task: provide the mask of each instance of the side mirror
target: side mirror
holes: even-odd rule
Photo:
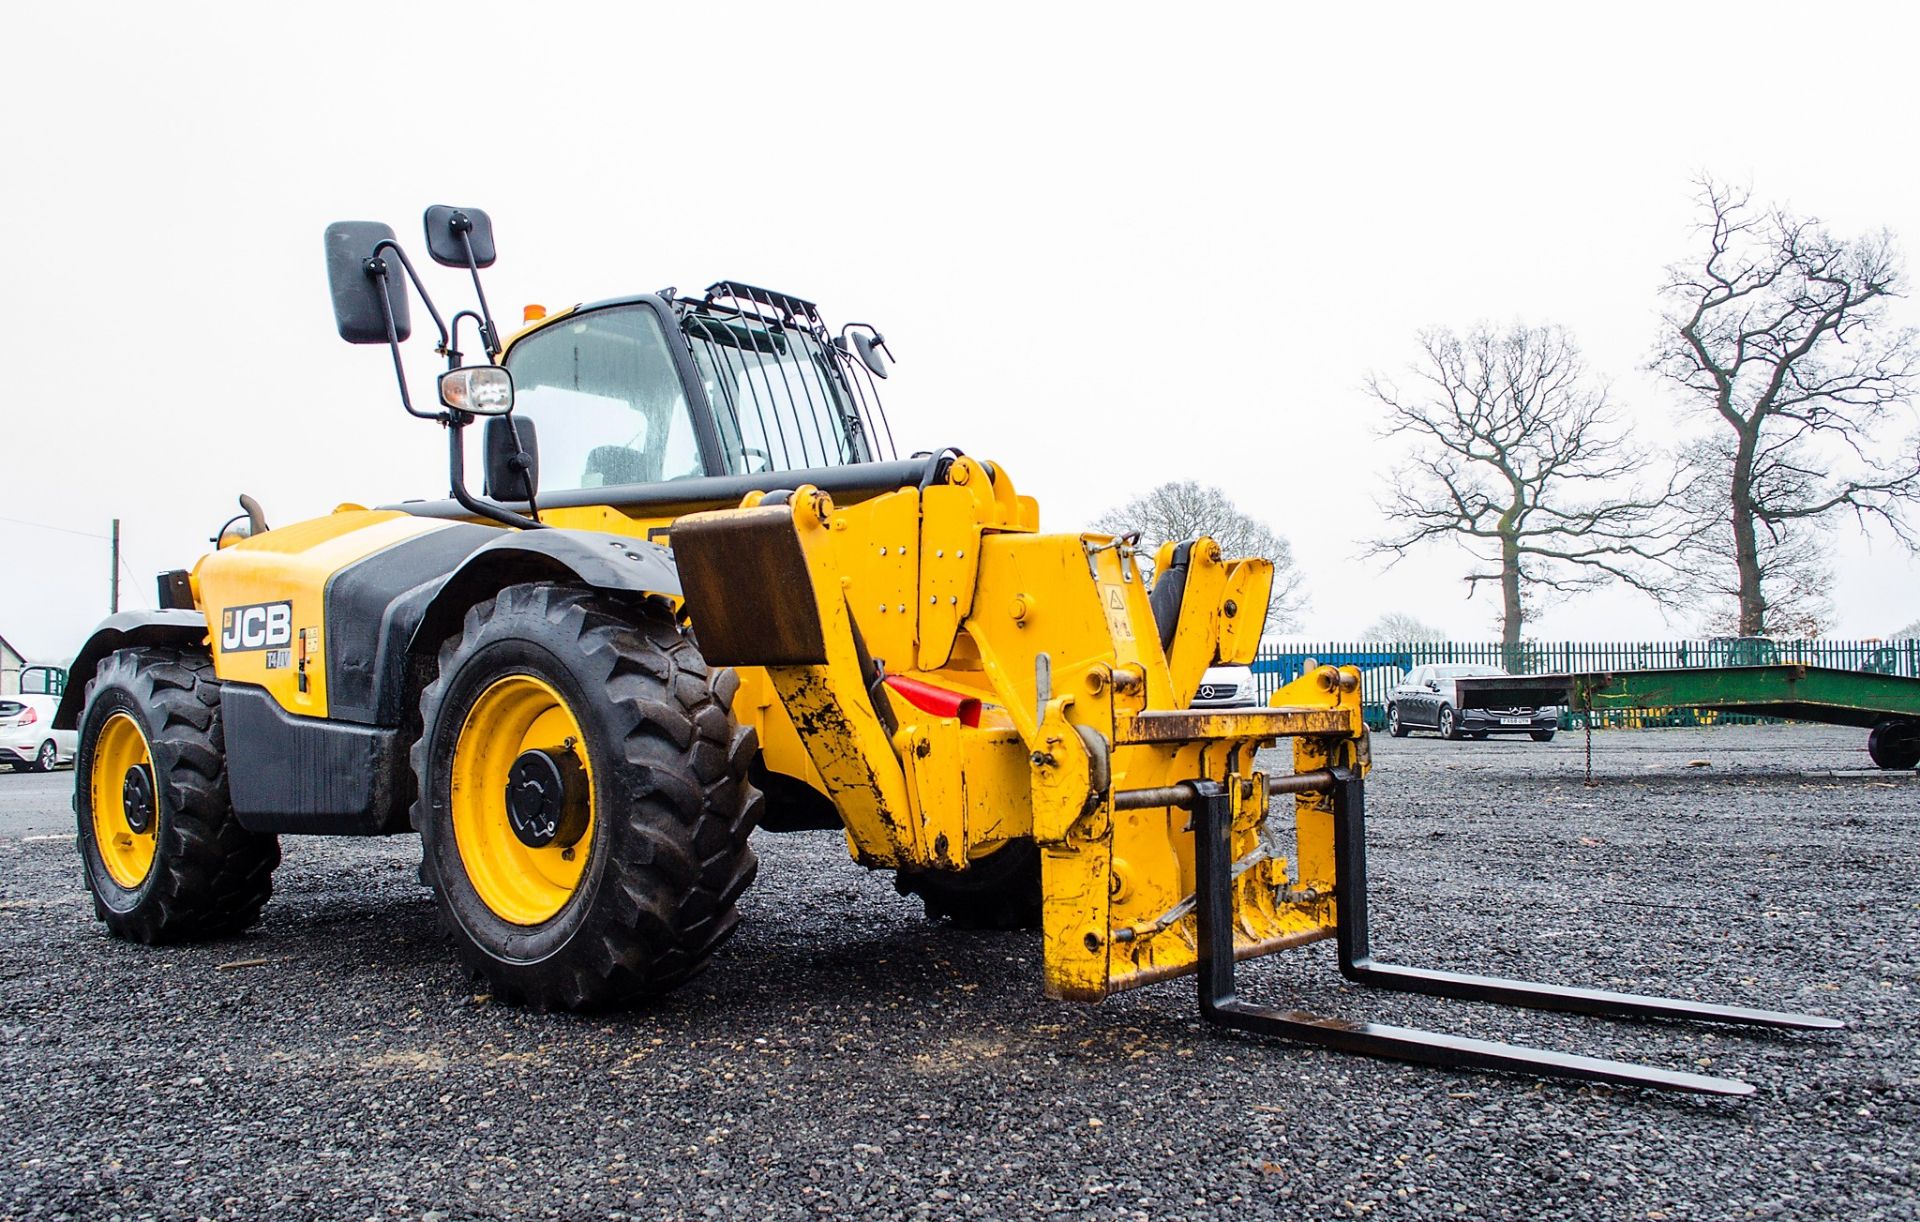
[[[889,376],[887,368],[875,348],[884,346],[884,337],[862,331],[853,331],[849,337],[860,359],[875,377],[884,379]]]
[[[494,365],[474,365],[448,371],[439,376],[439,391],[442,404],[453,410],[479,416],[501,416],[511,411],[514,398],[512,376],[505,367]]]
[[[508,502],[531,502],[537,493],[539,468],[537,436],[533,420],[497,415],[487,421],[484,433],[484,492],[492,500]]]
[[[341,337],[351,343],[383,343],[406,340],[411,333],[405,282],[396,265],[398,260],[374,253],[380,242],[394,240],[394,230],[382,223],[345,221],[328,225],[325,236],[328,276],[337,328]],[[389,309],[392,321],[392,335],[388,329]]]
[[[425,210],[424,223],[430,257],[438,264],[461,269],[490,267],[495,261],[496,253],[489,215],[483,210],[436,205]],[[469,247],[473,258],[469,264]]]
[[[253,533],[250,522],[244,514],[231,518],[222,525],[214,540],[217,549],[224,549],[251,537]]]
[[[1428,680],[1425,685],[1428,691],[1438,692],[1440,688],[1440,683],[1436,680]]]

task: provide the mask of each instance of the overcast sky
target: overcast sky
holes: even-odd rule
[[[1062,530],[1169,478],[1213,481],[1292,541],[1310,596],[1309,634],[1351,638],[1384,611],[1406,611],[1462,637],[1487,638],[1498,606],[1464,598],[1464,558],[1439,547],[1389,571],[1362,556],[1393,462],[1362,380],[1406,364],[1421,326],[1556,321],[1572,330],[1645,441],[1680,436],[1673,398],[1642,371],[1656,335],[1661,268],[1693,249],[1692,176],[1709,170],[1851,233],[1884,227],[1920,243],[1920,163],[1912,131],[1912,6],[1719,5],[1291,6],[350,5],[33,5],[9,12],[0,201],[6,270],[0,315],[9,386],[0,414],[0,635],[40,659],[65,658],[107,607],[107,522],[123,519],[130,607],[152,606],[154,571],[191,564],[245,490],[278,522],[445,490],[440,430],[401,414],[384,354],[334,337],[320,235],[332,219],[385,219],[417,250],[421,209],[435,202],[491,212],[501,252],[487,289],[499,313],[733,277],[818,299],[832,320],[874,320],[901,361],[886,398],[903,450],[949,444],[1000,462]],[[1882,635],[1920,616],[1920,564],[1891,538],[1845,526],[1834,535],[1834,636]],[[1640,596],[1614,592],[1554,606],[1530,636],[1621,639],[1682,633]],[[417,394],[429,395],[434,358],[421,337],[408,345]],[[465,304],[459,277],[428,267],[442,306]]]

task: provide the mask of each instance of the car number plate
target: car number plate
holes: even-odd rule
[[[1531,719],[1526,717],[1504,717],[1500,719],[1502,725],[1526,725],[1530,724]]]

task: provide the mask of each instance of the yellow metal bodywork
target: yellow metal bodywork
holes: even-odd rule
[[[340,569],[403,541],[449,527],[453,523],[394,511],[345,508],[333,514],[275,529],[204,556],[191,574],[196,603],[206,613],[216,672],[222,681],[258,685],[288,712],[319,717],[328,714],[324,653],[324,594],[327,581]],[[252,608],[269,607],[287,603],[287,640],[257,647],[234,648],[234,618]]]
[[[1206,539],[1192,549],[1186,591],[1170,648],[1163,649],[1141,568],[1128,542],[1101,535],[1046,535],[1003,473],[972,464],[953,484],[887,494],[848,507],[804,487],[784,507],[717,511],[789,515],[811,578],[809,588],[780,594],[812,598],[824,639],[824,663],[767,666],[765,688],[748,672],[735,713],[760,718],[767,766],[811,781],[835,802],[856,858],[878,868],[954,869],[1027,836],[1041,847],[1046,989],[1053,996],[1087,999],[1193,970],[1197,957],[1192,834],[1182,808],[1116,809],[1113,794],[1204,778],[1234,782],[1237,951],[1243,957],[1326,936],[1332,931],[1331,822],[1311,803],[1295,807],[1302,856],[1317,874],[1298,880],[1266,848],[1267,791],[1252,755],[1259,746],[1292,736],[1309,759],[1365,764],[1357,674],[1324,667],[1282,690],[1277,707],[1262,710],[1186,711],[1207,666],[1251,660],[1271,587],[1271,567],[1264,559],[1228,560]],[[896,729],[890,734],[864,678],[856,636],[885,671],[976,698],[986,706],[978,727],[931,713],[883,688]]]

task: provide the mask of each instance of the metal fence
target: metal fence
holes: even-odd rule
[[[1252,668],[1263,703],[1278,687],[1298,677],[1310,664],[1359,667],[1363,704],[1370,724],[1383,727],[1386,698],[1412,668],[1433,663],[1468,663],[1497,667],[1514,674],[1525,674],[1792,663],[1920,678],[1920,640],[1773,640],[1754,637],[1637,642],[1522,642],[1512,651],[1500,642],[1426,642],[1388,643],[1333,641],[1300,643],[1285,641],[1262,644]],[[1687,725],[1767,720],[1717,711],[1675,708],[1667,711],[1619,710],[1596,714],[1595,726]]]

